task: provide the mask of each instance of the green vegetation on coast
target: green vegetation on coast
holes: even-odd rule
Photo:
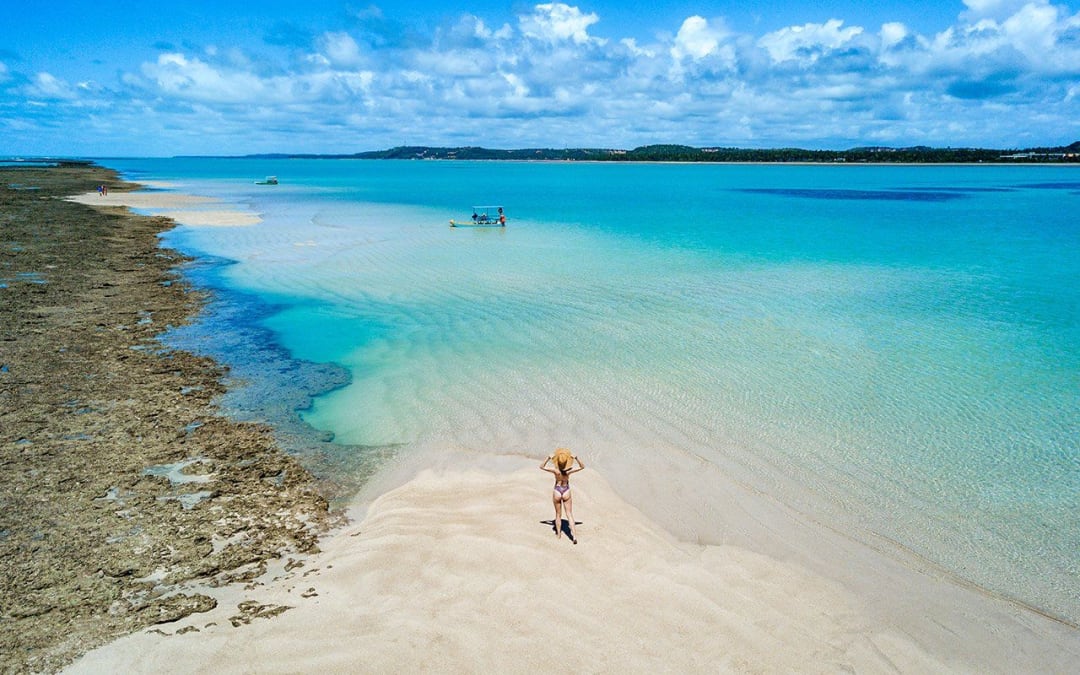
[[[843,150],[811,150],[796,148],[762,149],[718,147],[694,147],[683,145],[648,145],[628,150],[604,148],[572,148],[492,149],[472,146],[460,147],[401,146],[385,150],[361,152],[352,154],[263,154],[250,157],[274,158],[381,159],[563,161],[666,162],[822,163],[911,163],[939,164],[944,163],[1080,163],[1080,140],[1067,146],[1018,149],[954,148],[937,148],[922,146],[902,148],[880,147],[860,147]]]

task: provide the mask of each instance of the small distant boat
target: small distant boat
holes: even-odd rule
[[[450,227],[505,227],[507,220],[502,206],[494,205],[488,206],[474,206],[471,220],[464,221],[450,220]]]
[[[255,181],[255,184],[260,185],[278,185],[278,178],[275,176],[268,176],[263,180],[259,181]]]

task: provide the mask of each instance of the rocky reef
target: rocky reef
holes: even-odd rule
[[[210,609],[216,600],[193,589],[255,578],[270,560],[294,552],[312,552],[333,518],[314,478],[276,444],[268,427],[226,419],[213,403],[222,392],[223,368],[208,358],[165,347],[157,338],[169,326],[181,325],[198,312],[204,298],[183,283],[175,269],[185,258],[159,246],[158,234],[174,225],[170,220],[70,203],[62,198],[107,184],[110,191],[135,189],[107,169],[84,163],[62,163],[53,167],[0,167],[0,669],[4,672],[56,672],[80,654],[120,635]]]

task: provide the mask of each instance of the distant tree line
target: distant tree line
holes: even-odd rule
[[[1061,147],[1010,149],[909,147],[905,148],[877,147],[858,147],[845,150],[809,150],[797,148],[760,149],[728,147],[697,147],[667,144],[642,146],[631,150],[596,148],[543,148],[503,150],[469,146],[458,147],[402,146],[389,149],[348,154],[276,154],[251,156],[269,158],[342,158],[365,159],[568,161],[663,162],[862,163],[1080,163],[1080,141]]]

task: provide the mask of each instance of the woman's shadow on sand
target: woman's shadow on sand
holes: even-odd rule
[[[576,540],[570,530],[569,523],[566,519],[560,519],[560,526],[562,531],[572,542],[576,543]],[[540,522],[550,527],[553,532],[556,532],[556,528],[554,523],[554,519],[540,521]],[[576,526],[582,524],[582,521],[576,521],[575,519],[574,524]]]

